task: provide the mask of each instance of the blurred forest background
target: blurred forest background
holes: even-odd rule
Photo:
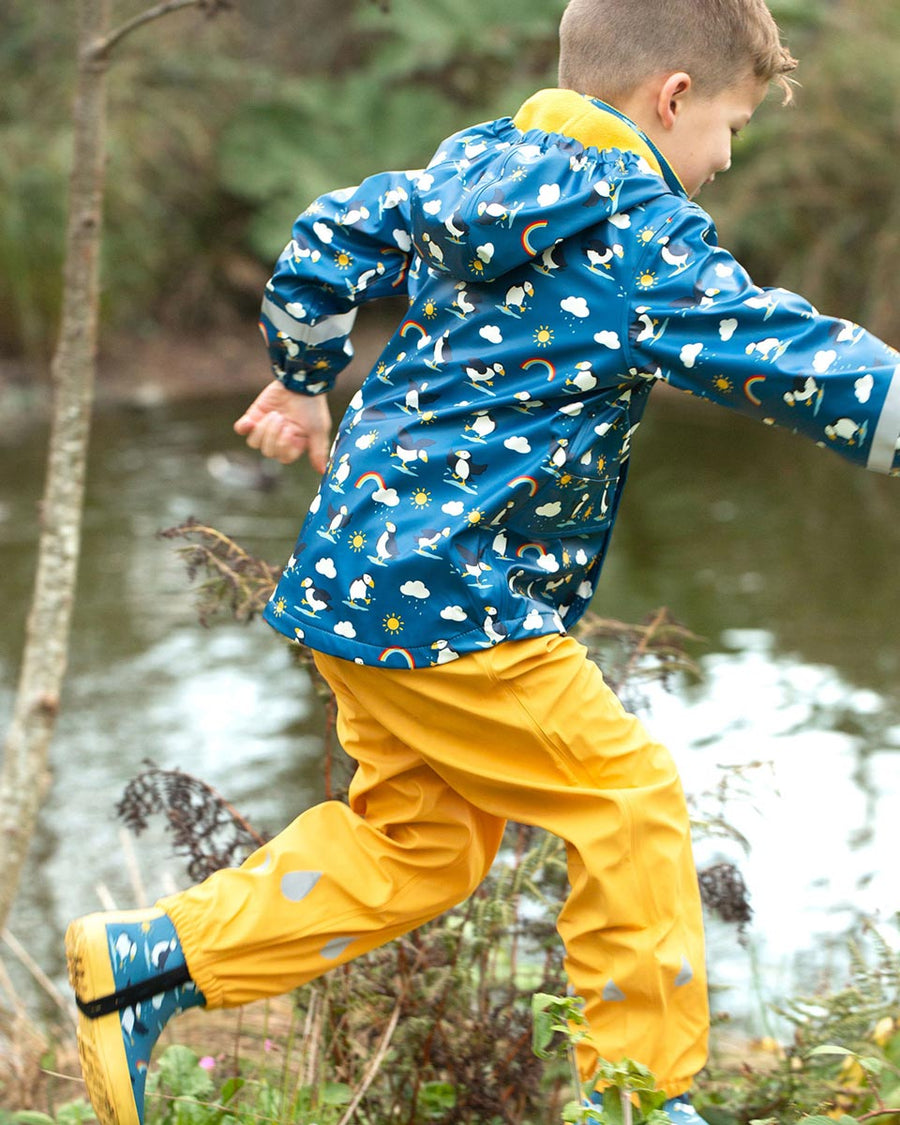
[[[193,8],[170,16],[133,35],[110,67],[109,170],[103,258],[104,338],[127,348],[161,335],[183,341],[249,332],[270,267],[286,240],[294,217],[315,195],[384,167],[420,167],[445,135],[473,121],[513,112],[527,95],[555,80],[556,30],[563,0],[236,0],[212,19]],[[797,288],[824,310],[857,319],[894,344],[900,344],[900,311],[894,298],[900,235],[900,182],[895,171],[900,108],[900,7],[895,0],[773,0],[771,5],[800,64],[795,108],[783,110],[775,93],[737,147],[734,171],[704,193],[703,202],[717,220],[722,241],[741,258],[759,283]],[[71,130],[69,119],[75,69],[75,5],[29,0],[4,0],[0,14],[0,200],[0,372],[44,380],[56,336]],[[113,7],[118,20],[143,7],[122,1]]]

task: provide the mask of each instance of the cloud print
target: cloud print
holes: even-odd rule
[[[738,326],[738,319],[730,318],[721,321],[719,325],[719,335],[723,342],[727,342],[731,340]]]
[[[325,557],[317,562],[315,568],[318,573],[327,578],[335,578],[337,573],[334,561],[329,557]]]
[[[422,581],[408,581],[400,587],[400,593],[406,596],[424,599],[430,597],[430,591]]]
[[[449,501],[442,506],[442,511],[448,515],[457,516],[462,514],[465,506],[462,501]]]
[[[590,314],[590,310],[586,300],[581,297],[567,297],[559,303],[562,310],[582,319],[587,318]]]
[[[696,343],[692,344],[686,345],[682,348],[680,355],[681,361],[686,368],[693,368],[699,356],[703,349],[702,343]]]
[[[319,240],[325,244],[329,244],[333,241],[334,235],[334,231],[324,222],[319,221],[313,224],[314,232]]]
[[[451,605],[442,609],[440,615],[442,619],[455,622],[464,622],[466,619],[466,614],[462,607],[455,605]]]
[[[621,344],[620,339],[617,333],[613,331],[602,331],[594,334],[594,340],[599,344],[613,350],[617,350],[621,348]]]
[[[352,639],[356,637],[356,630],[350,621],[340,621],[334,627],[334,633],[343,637]]]
[[[865,404],[869,402],[875,381],[872,374],[866,374],[855,382],[855,394],[857,399],[861,404]]]
[[[523,436],[513,436],[504,440],[504,446],[514,452],[521,454],[526,454],[531,452],[531,447],[527,438]]]
[[[412,239],[408,232],[400,229],[396,229],[392,231],[392,237],[399,248],[405,252],[411,251],[412,246]]]
[[[815,356],[813,362],[813,368],[819,374],[824,374],[831,366],[837,358],[837,353],[833,350],[819,351]]]
[[[538,610],[532,609],[523,622],[523,628],[530,631],[535,631],[541,629],[543,622],[542,616]]]
[[[562,503],[558,501],[554,501],[541,506],[536,509],[536,515],[547,518],[554,517],[560,513],[562,508]]]
[[[480,329],[479,335],[490,342],[496,344],[502,343],[503,339],[502,333],[499,327],[495,325],[488,325]]]
[[[377,489],[372,496],[372,501],[391,507],[396,507],[399,503],[399,497],[397,491],[392,488],[390,489]]]
[[[554,205],[559,200],[561,193],[560,186],[556,183],[548,183],[542,185],[539,191],[537,199],[540,207],[549,207]]]

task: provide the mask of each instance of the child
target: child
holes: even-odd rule
[[[310,646],[339,703],[339,738],[358,765],[347,805],[331,801],[309,810],[246,862],[140,913],[94,915],[71,924],[66,942],[79,1006],[82,1063],[90,1095],[102,1124],[142,1122],[145,1062],[166,1019],[188,1005],[229,1006],[287,991],[433,917],[470,894],[492,865],[507,818],[545,827],[567,843],[571,892],[558,920],[572,989],[585,998],[590,1037],[578,1056],[586,1080],[599,1057],[637,1059],[654,1070],[675,1123],[700,1122],[685,1095],[705,1060],[708,1022],[701,915],[683,794],[670,756],[619,703],[568,630],[591,600],[621,497],[635,431],[651,388],[659,380],[770,423],[784,424],[878,472],[899,472],[900,382],[896,352],[849,322],[825,318],[793,293],[759,289],[716,241],[713,224],[691,197],[730,163],[732,137],[746,126],[773,80],[784,88],[794,65],[762,0],[571,0],[561,25],[560,88],[537,93],[514,116],[464,130],[446,141],[423,172],[381,174],[317,201],[299,218],[264,298],[262,324],[276,376],[234,426],[252,447],[287,464],[305,453],[325,476],[265,617],[277,630]],[[410,309],[342,421],[329,459],[327,390],[352,353],[348,338],[358,303],[408,293]]]

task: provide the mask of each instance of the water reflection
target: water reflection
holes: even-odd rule
[[[888,859],[900,844],[896,799],[900,796],[900,714],[883,695],[849,684],[831,666],[807,664],[797,655],[777,655],[770,632],[726,631],[721,640],[731,649],[703,658],[703,685],[687,689],[678,699],[657,694],[652,705],[653,722],[666,731],[700,821],[720,814],[750,845],[750,849],[702,834],[697,848],[699,863],[725,857],[738,864],[751,890],[755,918],[749,933],[754,961],[743,955],[725,926],[710,926],[710,957],[718,1009],[734,1014],[756,1033],[776,1031],[751,989],[759,985],[769,999],[816,988],[846,964],[846,936],[863,917],[889,919],[896,906],[896,878]]]
[[[662,603],[704,638],[702,682],[652,697],[649,722],[677,754],[690,793],[716,788],[721,764],[771,763],[746,774],[744,794],[727,811],[753,845],[749,858],[738,855],[754,899],[756,970],[729,930],[711,927],[712,978],[729,987],[719,1003],[759,1027],[758,981],[767,995],[785,994],[807,970],[831,963],[830,938],[846,929],[858,912],[896,907],[888,876],[900,829],[891,813],[900,784],[899,621],[900,483],[873,477],[796,440],[682,398],[661,395],[640,433],[629,488],[595,609],[635,621]],[[10,927],[51,974],[62,975],[60,935],[68,917],[99,905],[98,892],[131,906],[134,894],[113,807],[144,759],[196,773],[224,794],[262,830],[274,831],[322,793],[317,755],[323,720],[303,677],[268,627],[221,625],[205,632],[194,624],[190,590],[171,544],[154,533],[191,515],[211,521],[275,563],[287,556],[314,480],[305,469],[278,470],[272,482],[223,469],[218,454],[240,450],[229,426],[244,398],[103,413],[94,426],[81,577],[63,714],[53,749],[53,785]],[[31,582],[46,433],[37,427],[1,438],[0,461],[0,719],[8,715]],[[185,879],[162,837],[152,835],[136,844],[142,883],[151,897]],[[703,855],[728,853],[732,845],[702,844]]]

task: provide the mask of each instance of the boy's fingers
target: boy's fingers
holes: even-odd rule
[[[319,472],[324,472],[328,460],[330,432],[330,416],[323,401],[316,409],[307,411],[305,416],[298,418],[274,409],[261,409],[255,401],[233,425],[234,431],[245,439],[249,447],[258,451],[264,456],[284,464],[294,463],[306,452],[313,467]]]
[[[267,415],[268,411],[260,407],[257,399],[247,407],[244,413],[234,422],[233,427],[234,431],[240,435],[245,436],[251,432]]]
[[[294,424],[279,416],[279,422],[271,424],[265,436],[261,449],[264,455],[283,464],[288,464],[297,459],[302,453],[305,447],[305,437]]]
[[[276,412],[270,412],[261,418],[249,431],[246,436],[247,445],[251,448],[257,450],[265,457],[276,460],[281,460],[283,455],[282,447],[285,442],[285,434],[287,429],[283,416]]]
[[[246,440],[249,447],[257,450],[264,456],[284,464],[291,464],[302,456],[304,452],[308,452],[315,465],[313,454],[313,437],[294,421],[286,418],[278,412],[268,412],[246,435]]]
[[[306,435],[290,422],[286,422],[276,438],[272,457],[285,465],[293,463],[301,457],[307,446]]]
[[[244,429],[248,446],[261,451],[267,456],[265,446],[271,444],[273,430],[280,427],[283,420],[281,415],[276,412],[270,412],[254,419],[249,413],[243,417],[251,422]]]

